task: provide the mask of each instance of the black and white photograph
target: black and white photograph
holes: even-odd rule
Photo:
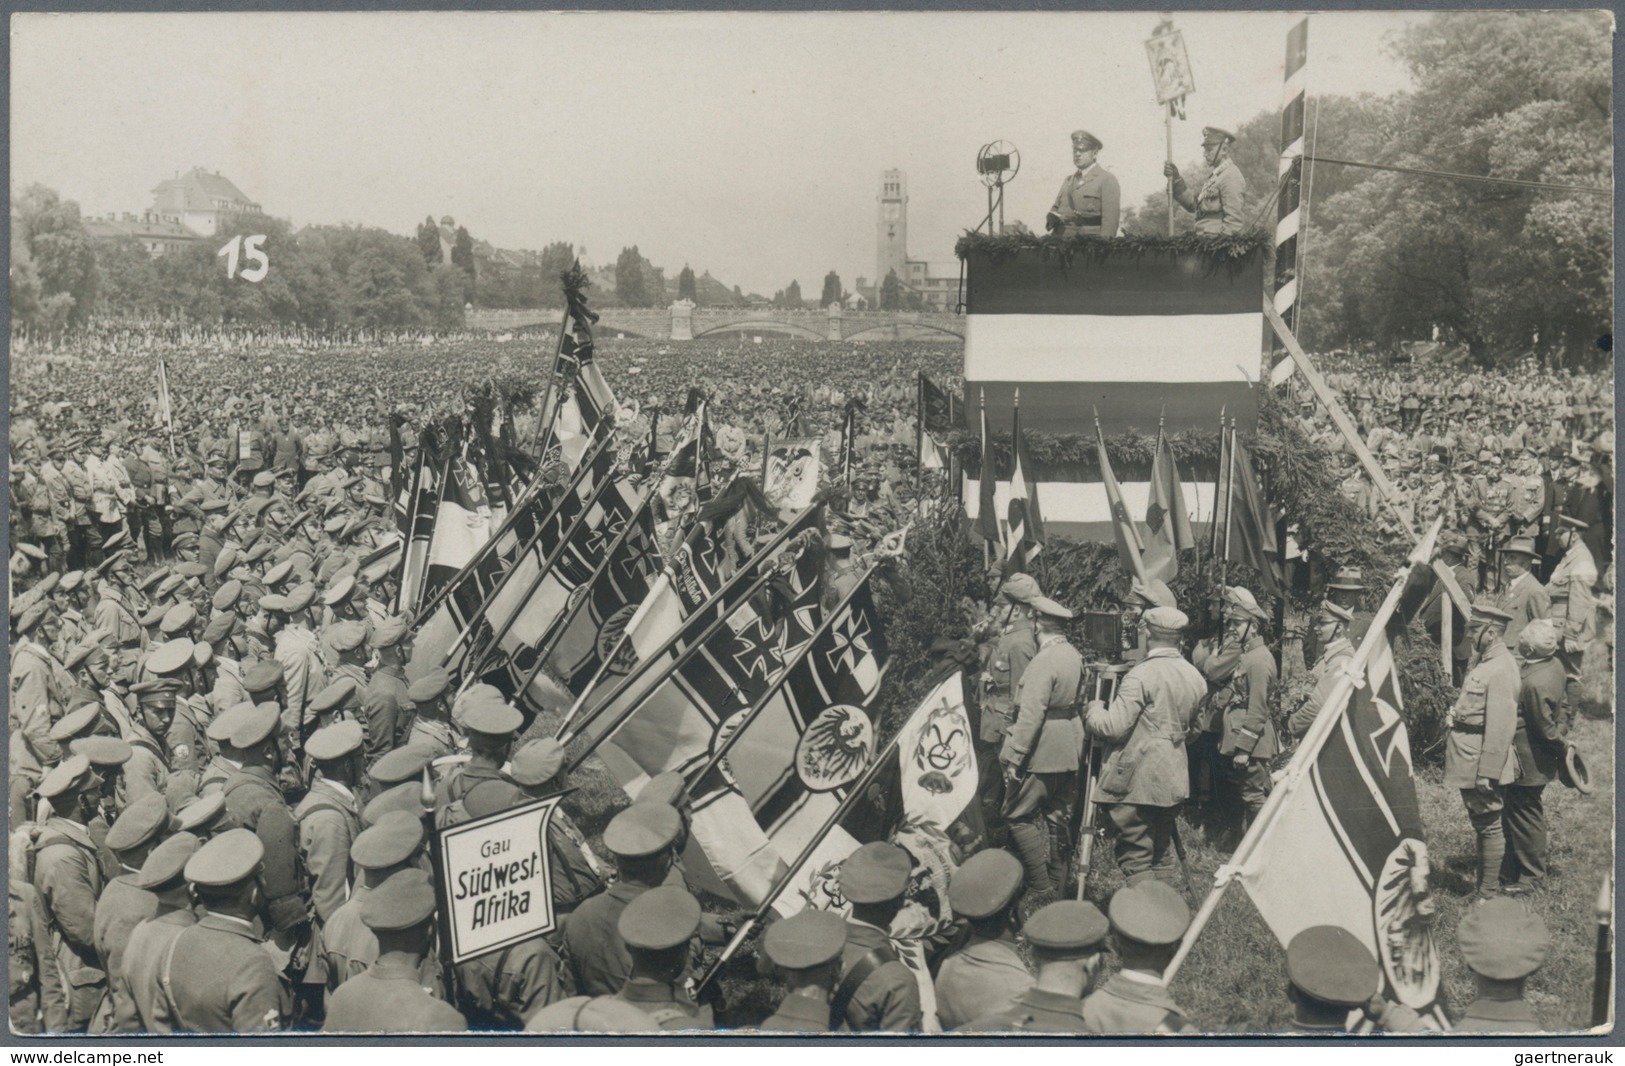
[[[1401,1046],[1419,1039],[1609,1038],[1615,1029],[1614,14],[1610,9],[1376,11],[34,11],[10,15],[8,1043],[24,1050],[184,1047],[183,1038],[281,1034],[281,1051],[377,1043],[582,1044],[601,1036],[763,1048],[824,1040],[1124,1043],[1183,1057],[1259,1036]]]

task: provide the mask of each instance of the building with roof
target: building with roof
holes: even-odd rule
[[[161,215],[148,211],[139,216],[129,213],[86,217],[83,221],[84,230],[93,241],[114,240],[127,237],[135,240],[150,254],[155,256],[193,245],[204,237],[182,224],[177,216]]]
[[[195,167],[185,173],[164,181],[154,188],[152,214],[171,218],[200,237],[211,237],[219,231],[227,218],[241,214],[262,214],[261,205],[252,201],[229,179],[218,172]]]
[[[934,273],[928,261],[910,258],[907,251],[908,197],[906,172],[894,168],[882,171],[877,201],[877,268],[873,283],[860,277],[855,284],[859,293],[874,306],[879,306],[879,290],[888,274],[894,272],[903,286],[920,296],[928,308],[939,311],[954,310],[959,302],[959,273],[945,274]]]

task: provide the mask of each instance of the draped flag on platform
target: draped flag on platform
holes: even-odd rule
[[[1146,523],[1150,534],[1144,559],[1147,577],[1169,582],[1178,574],[1178,552],[1195,547],[1195,539],[1171,442],[1167,435],[1159,432],[1157,448],[1153,461]]]

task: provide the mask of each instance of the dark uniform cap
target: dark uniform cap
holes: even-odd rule
[[[1547,927],[1542,918],[1511,899],[1497,897],[1473,907],[1458,926],[1458,946],[1466,963],[1476,973],[1495,980],[1512,980],[1525,977],[1539,969],[1547,957],[1550,941]]]
[[[1016,857],[1003,849],[989,848],[972,855],[954,872],[949,889],[949,903],[954,913],[971,919],[982,919],[996,914],[1010,903],[1022,885],[1024,868]]]
[[[1098,151],[1103,148],[1102,142],[1091,133],[1082,129],[1071,132],[1071,140],[1074,148],[1092,149]]]
[[[1228,143],[1235,141],[1235,135],[1229,131],[1215,127],[1204,127],[1202,144],[1206,145],[1216,143]]]
[[[1170,885],[1162,881],[1152,880],[1119,889],[1110,900],[1108,910],[1111,925],[1119,935],[1144,944],[1159,945],[1175,943],[1183,936],[1191,921],[1191,911],[1182,896]]]
[[[46,774],[36,790],[36,794],[42,798],[49,799],[66,794],[88,791],[100,787],[103,779],[92,770],[90,760],[84,755],[75,753]]]
[[[186,638],[176,638],[162,644],[148,655],[145,665],[150,672],[160,676],[172,675],[192,665],[193,641]]]
[[[411,743],[385,753],[367,770],[368,776],[380,785],[391,786],[418,778],[434,757],[433,752]]]
[[[345,720],[316,730],[307,741],[304,749],[309,757],[318,761],[329,761],[341,759],[361,749],[364,739],[361,724],[352,720]],[[353,689],[354,683],[351,679],[350,684]]]
[[[1472,623],[1498,624],[1504,625],[1512,620],[1512,615],[1501,607],[1488,603],[1475,603],[1472,608]]]
[[[1329,1005],[1353,1007],[1364,1004],[1380,990],[1381,974],[1378,962],[1369,949],[1347,930],[1339,926],[1322,925],[1304,929],[1293,937],[1287,948],[1287,972],[1292,984],[1309,997]]]
[[[677,809],[687,798],[686,784],[681,774],[674,771],[665,771],[651,778],[640,791],[633,803],[662,803]]]
[[[441,668],[435,668],[426,673],[411,684],[408,689],[408,697],[416,702],[428,702],[437,698],[447,691],[451,683],[450,673]]]
[[[1558,521],[1563,524],[1577,530],[1585,530],[1589,528],[1588,523],[1576,517],[1566,514],[1558,514]]]
[[[371,929],[379,931],[410,929],[427,921],[434,915],[436,899],[434,886],[428,873],[419,869],[406,869],[393,874],[371,889],[363,900],[359,908],[361,921]]]
[[[1349,609],[1328,600],[1321,603],[1319,609],[1320,617],[1333,619],[1341,622],[1348,623],[1352,622],[1354,618],[1353,612]]]
[[[392,787],[377,795],[362,809],[362,823],[369,827],[389,812],[404,812],[415,818],[421,819],[430,812],[423,806],[421,782],[408,781]]]
[[[218,826],[225,814],[224,793],[218,791],[204,794],[182,807],[176,814],[178,825],[183,833],[209,833]]]
[[[677,886],[662,886],[645,891],[625,907],[617,923],[617,929],[622,939],[629,948],[651,951],[662,951],[688,943],[698,931],[701,918],[701,908],[695,897],[684,888]]]
[[[841,956],[847,938],[846,923],[839,915],[818,909],[807,908],[790,917],[771,924],[763,935],[762,950],[772,963],[786,970],[803,970],[832,962]]]
[[[523,724],[523,716],[499,696],[484,695],[480,698],[471,702],[462,713],[461,722],[465,730],[493,736],[511,735],[519,730]]]
[[[51,740],[61,743],[88,734],[99,718],[101,705],[92,701],[64,715],[50,727],[48,735]]]
[[[332,626],[327,633],[327,643],[333,650],[341,652],[355,650],[366,641],[366,627],[358,621],[345,621]]]
[[[229,706],[215,716],[204,729],[207,738],[216,742],[228,742],[244,716],[252,712],[254,705],[252,701],[246,701]]]
[[[281,713],[277,703],[256,703],[251,710],[242,714],[237,726],[228,739],[231,746],[240,749],[250,748],[276,735],[281,728]]]
[[[130,883],[139,888],[151,891],[162,887],[180,878],[186,864],[202,845],[202,841],[190,832],[180,831],[161,842],[149,854],[145,862],[138,872],[130,878]]]
[[[1055,619],[1066,620],[1074,617],[1074,612],[1052,599],[1041,595],[1034,598],[1028,603],[1042,615]]]
[[[198,849],[184,866],[184,876],[193,884],[211,887],[225,887],[245,881],[259,869],[265,850],[258,836],[252,831],[245,828],[234,828],[215,837]]]
[[[403,619],[391,617],[380,622],[372,628],[370,644],[374,649],[395,646],[408,633],[408,626]]]
[[[907,852],[897,845],[880,841],[866,843],[846,857],[839,869],[839,883],[843,896],[850,902],[859,904],[882,903],[901,897],[907,888],[912,862]]]
[[[356,836],[350,848],[350,858],[355,865],[364,869],[382,869],[405,862],[422,846],[426,836],[422,817],[402,810],[392,810],[380,815],[371,825]]]
[[[166,800],[163,794],[151,791],[134,801],[121,812],[108,830],[105,839],[106,845],[115,852],[130,850],[150,841],[169,825],[170,819]]]
[[[355,582],[353,574],[345,574],[337,579],[322,595],[323,603],[329,606],[334,606],[348,599],[355,589]]]
[[[309,706],[313,712],[324,713],[341,706],[353,697],[358,687],[355,678],[348,676],[342,676],[319,690],[311,699]]]
[[[1176,607],[1170,606],[1156,606],[1144,612],[1141,617],[1149,629],[1159,634],[1176,635],[1184,630],[1189,624],[1188,616]]]
[[[681,831],[681,820],[676,810],[668,805],[652,803],[634,804],[617,814],[606,827],[603,836],[603,843],[615,856],[623,858],[638,858],[652,855],[671,847]]]
[[[545,737],[527,742],[515,752],[510,761],[509,776],[521,786],[534,787],[545,784],[558,775],[564,764],[565,752],[563,745],[555,738]],[[637,799],[641,802],[650,789],[646,786]]]
[[[301,611],[309,607],[315,596],[314,586],[307,584],[302,584],[295,587],[286,594],[286,605],[285,610],[290,613]]]
[[[1072,956],[1089,954],[1103,947],[1110,925],[1108,919],[1091,903],[1073,900],[1063,900],[1045,906],[1034,912],[1023,925],[1023,935],[1034,948],[1053,955]]]
[[[233,616],[226,614],[218,614],[212,618],[203,631],[203,640],[207,643],[212,644],[221,640],[230,635],[233,631],[235,624]]]
[[[1042,593],[1040,586],[1029,574],[1015,574],[1003,582],[999,590],[1000,595],[1014,603],[1028,604]]]
[[[74,739],[68,747],[72,753],[85,756],[94,768],[102,768],[115,771],[130,761],[133,756],[133,750],[130,744],[121,738],[110,736],[90,736]]]
[[[243,671],[242,683],[245,690],[251,694],[268,693],[283,681],[284,670],[280,662],[274,659],[265,659],[254,664]]]
[[[287,580],[293,571],[293,564],[291,558],[276,564],[266,571],[263,577],[264,584],[268,587],[274,587]]]
[[[1327,587],[1333,589],[1356,591],[1365,589],[1366,587],[1363,581],[1363,571],[1357,567],[1340,567],[1332,582],[1328,583]]]

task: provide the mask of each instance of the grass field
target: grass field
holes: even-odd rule
[[[1578,720],[1572,734],[1591,767],[1593,790],[1588,796],[1554,783],[1544,792],[1552,839],[1553,876],[1548,887],[1521,898],[1544,918],[1553,937],[1548,961],[1526,986],[1536,1016],[1552,1031],[1574,1031],[1589,1028],[1597,926],[1594,903],[1603,880],[1613,868],[1614,732],[1612,720]],[[1238,885],[1232,885],[1174,982],[1171,992],[1195,1024],[1205,1032],[1234,1034],[1276,1032],[1286,1029],[1291,1010],[1285,994],[1284,953]],[[1446,1013],[1458,1014],[1473,996],[1473,980],[1455,947],[1457,926],[1470,904],[1474,862],[1474,839],[1458,791],[1443,785],[1441,769],[1429,766],[1419,772],[1416,783],[1430,850]],[[576,789],[569,806],[580,813],[580,827],[597,845],[604,826],[628,801],[597,760],[590,757],[572,777]],[[776,988],[755,975],[752,963],[744,960],[725,971],[726,1019],[735,1026],[761,1019],[776,1003]],[[1182,831],[1195,884],[1191,896],[1196,901],[1209,889],[1222,857],[1182,818]],[[1111,859],[1109,846],[1098,849],[1086,896],[1102,907],[1122,881]],[[1315,891],[1315,870],[1302,871],[1304,892]],[[552,732],[546,715],[535,730]]]

